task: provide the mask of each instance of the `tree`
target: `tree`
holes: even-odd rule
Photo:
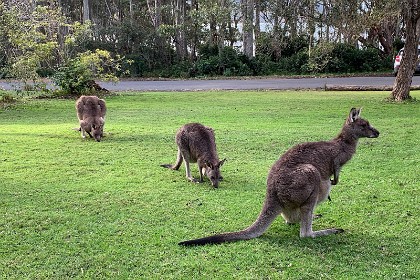
[[[0,3],[0,30],[2,35],[0,39],[0,46],[4,51],[5,71],[8,76],[25,81],[38,81],[41,70],[49,73],[65,68],[73,70],[69,75],[61,79],[64,84],[70,79],[84,80],[98,77],[106,79],[116,79],[115,73],[120,71],[120,63],[122,59],[117,55],[114,59],[109,52],[98,49],[94,52],[83,52],[79,45],[81,39],[85,40],[90,34],[90,23],[83,24],[76,22],[68,25],[66,17],[62,15],[60,8],[52,2],[45,5],[36,3],[32,6],[24,5],[12,5],[8,8],[4,3]],[[64,33],[62,27],[66,27]]]
[[[254,0],[242,0],[243,32],[243,51],[245,55],[249,58],[252,58],[254,55]]]
[[[379,49],[384,55],[390,55],[393,50],[394,39],[400,35],[401,21],[401,16],[399,10],[399,6],[394,6],[390,4],[395,4],[397,3],[378,0],[365,1],[365,5],[360,10],[358,18],[360,18],[358,25],[362,27],[361,31],[365,30],[365,32],[360,32],[359,41],[361,43],[366,47],[371,47]],[[381,49],[379,46],[380,43]]]
[[[175,34],[175,44],[176,52],[180,60],[184,60],[188,57],[187,42],[185,29],[186,11],[186,4],[185,0],[175,0],[173,6]]]
[[[402,101],[411,99],[410,93],[410,89],[415,68],[418,58],[419,33],[420,29],[420,0],[401,0],[400,4],[402,8],[402,14],[405,27],[405,40],[404,51],[399,70],[395,80],[394,86],[390,98],[395,101]]]
[[[65,21],[57,7],[53,5],[49,6],[39,6],[29,7],[25,5],[11,5],[7,8],[2,2],[0,5],[0,28],[2,35],[2,41],[7,43],[4,49],[7,75],[12,77],[21,78],[25,80],[37,80],[40,68],[51,68],[56,62],[56,57],[58,46],[57,35],[59,30],[59,26],[64,25]]]

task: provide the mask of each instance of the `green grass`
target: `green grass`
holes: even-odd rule
[[[388,93],[366,92],[259,91],[255,92],[218,92],[134,93],[107,97],[108,113],[103,142],[84,140],[72,129],[78,125],[73,100],[27,100],[0,111],[0,279],[128,279],[419,279],[419,197],[420,107],[418,102],[399,104],[385,102]],[[253,240],[210,246],[188,248],[177,246],[179,241],[225,231],[240,230],[252,223],[260,211],[265,193],[265,180],[271,166],[279,156],[294,144],[305,141],[327,140],[337,135],[351,107],[363,106],[362,116],[382,133],[378,139],[362,139],[354,158],[341,170],[340,183],[331,190],[332,202],[323,203],[316,211],[324,216],[314,222],[314,229],[337,227],[346,229],[343,234],[311,239],[299,239],[299,226],[287,226],[280,216],[262,237]],[[218,189],[212,189],[210,183],[194,184],[186,181],[184,165],[179,172],[161,168],[158,164],[175,162],[176,153],[174,135],[177,129],[186,122],[200,122],[215,129],[219,156],[228,160],[221,169],[225,179]],[[198,177],[197,165],[192,165],[193,176]],[[420,92],[412,92],[413,97],[420,98]]]

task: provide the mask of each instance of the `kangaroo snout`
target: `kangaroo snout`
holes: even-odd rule
[[[219,184],[219,181],[211,181],[211,183],[214,188],[218,188]]]
[[[374,128],[372,126],[371,131],[371,135],[370,133],[369,138],[377,138],[379,136],[380,132]]]

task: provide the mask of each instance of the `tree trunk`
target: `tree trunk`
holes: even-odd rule
[[[221,55],[224,47],[225,45],[224,43],[226,36],[227,21],[225,17],[226,16],[222,16],[219,22],[219,29],[218,40],[217,44],[218,44],[219,55]],[[219,0],[218,2],[219,6],[223,9],[227,9],[225,0]]]
[[[394,87],[390,97],[392,100],[401,101],[411,99],[410,93],[410,89],[414,72],[418,59],[418,44],[419,38],[418,33],[419,17],[420,13],[416,9],[420,1],[418,0],[409,0],[402,9],[402,12],[406,28],[406,39],[404,47],[404,52],[401,61],[397,76],[395,80]]]
[[[255,42],[258,42],[259,36],[260,38],[261,28],[260,18],[261,12],[261,0],[254,0],[255,2],[255,25],[254,30],[255,38]]]
[[[89,4],[89,0],[83,0],[83,21],[84,23],[90,20],[90,15]]]
[[[191,59],[192,61],[196,61],[197,57],[197,48],[199,45],[199,24],[196,22],[194,22],[192,26],[191,33],[192,31],[192,36],[191,55]],[[199,10],[198,1],[196,0],[191,0],[191,10],[195,10],[197,13]]]
[[[252,58],[254,55],[254,29],[253,25],[254,15],[254,0],[243,0],[242,2],[243,24],[243,51],[245,55],[249,58]]]
[[[182,60],[182,61],[186,59],[188,54],[187,50],[187,46],[185,30],[185,15],[186,17],[185,10],[185,0],[175,0],[176,4],[174,5],[175,9],[174,13],[175,19],[175,42],[176,52],[180,60]]]
[[[210,26],[209,43],[209,45],[213,46],[217,45],[217,21],[215,17],[216,16],[211,15],[209,26]]]

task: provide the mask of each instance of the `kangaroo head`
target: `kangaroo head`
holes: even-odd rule
[[[207,161],[205,163],[205,173],[211,182],[212,186],[216,188],[218,187],[219,183],[223,178],[221,175],[220,168],[226,160],[227,159],[222,159],[224,160],[220,161],[215,165]]]
[[[348,131],[349,129],[351,133],[358,138],[366,137],[369,138],[377,138],[380,134],[378,130],[371,126],[367,120],[361,118],[360,116],[361,112],[361,107],[360,109],[352,108],[346,121],[346,127]]]
[[[94,139],[98,142],[100,142],[103,135],[103,127],[104,123],[102,118],[98,119],[100,120],[95,120],[92,124],[92,126],[91,133]]]

